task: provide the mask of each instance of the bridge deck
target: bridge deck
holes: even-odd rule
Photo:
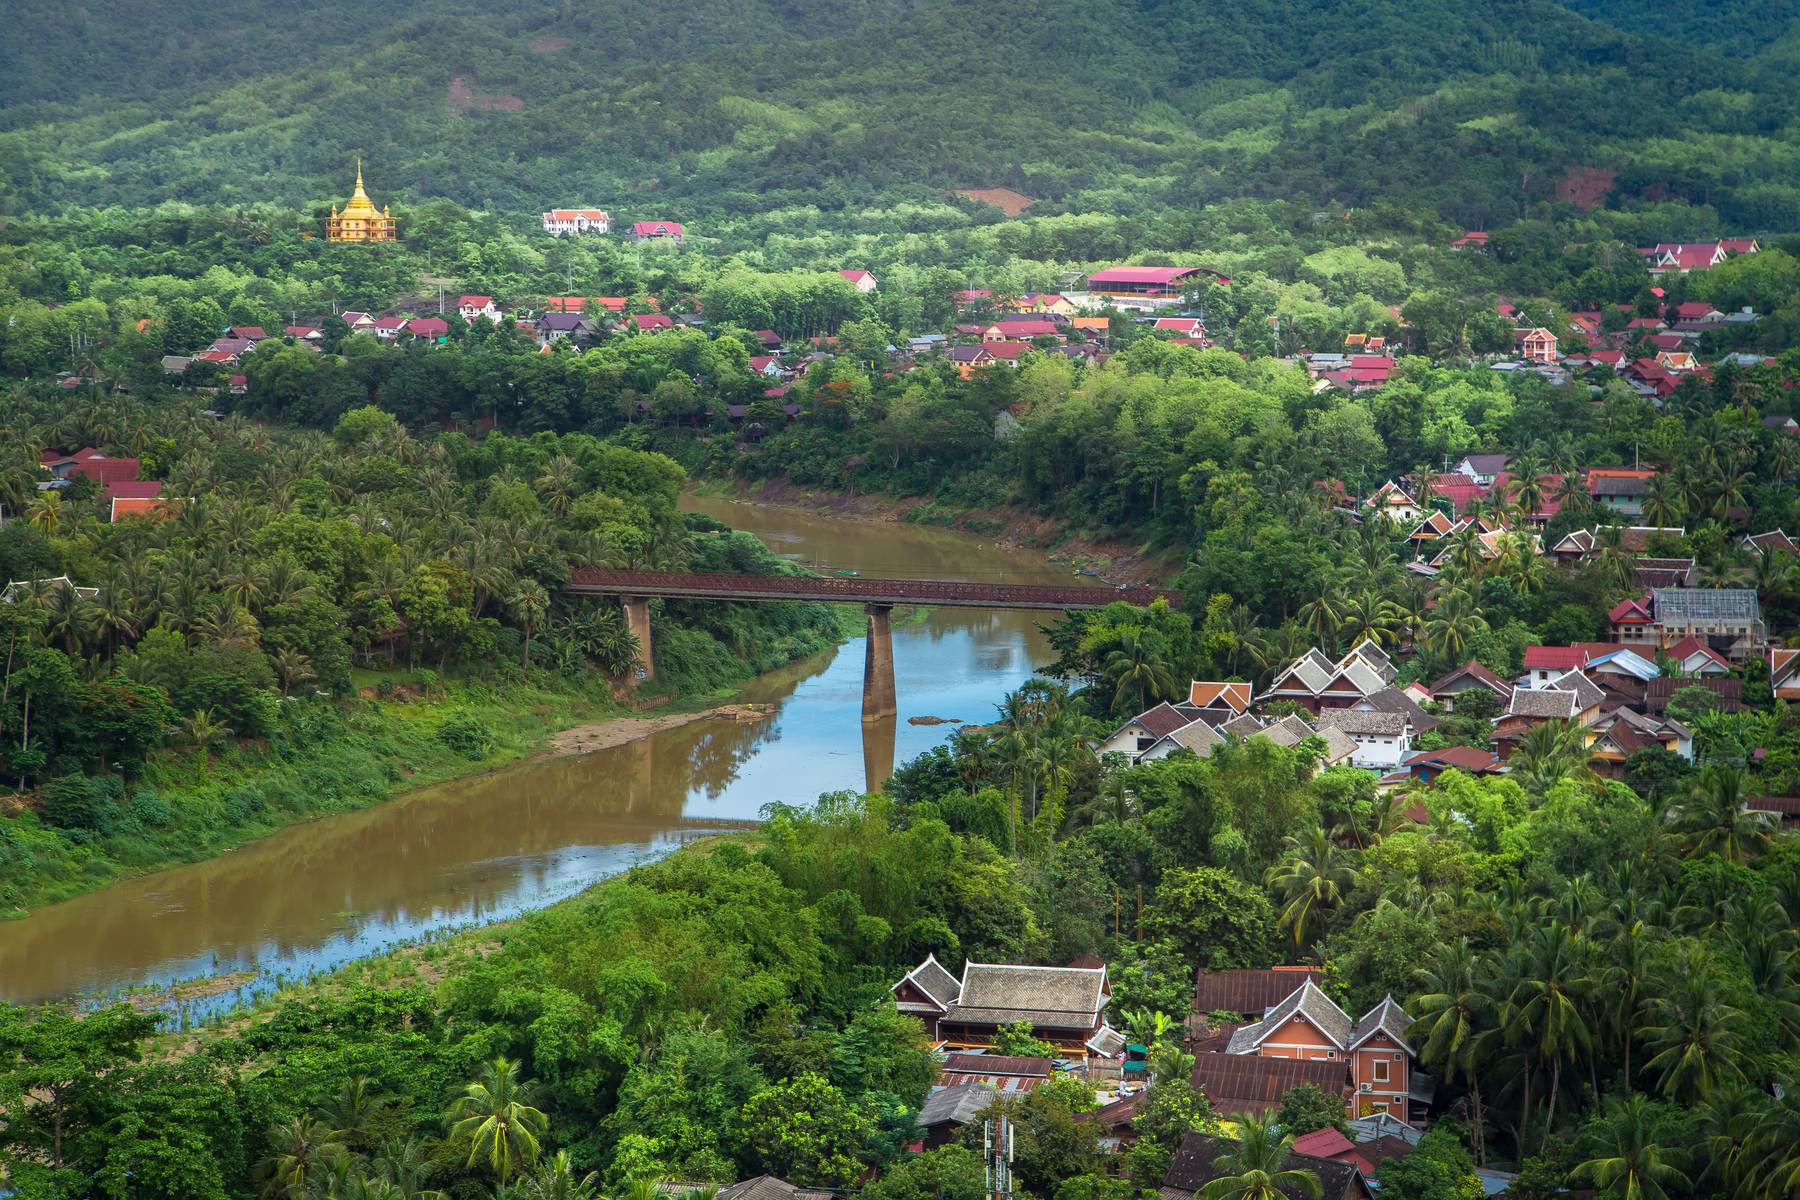
[[[762,601],[800,601],[1051,610],[1098,608],[1118,600],[1144,606],[1161,597],[1178,606],[1181,593],[1148,586],[1051,586],[977,583],[912,579],[776,576],[592,569],[575,570],[565,591],[575,594]]]

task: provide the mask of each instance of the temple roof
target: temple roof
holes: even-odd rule
[[[376,217],[382,215],[373,204],[364,187],[361,165],[358,160],[355,189],[352,197],[340,213],[341,216]]]

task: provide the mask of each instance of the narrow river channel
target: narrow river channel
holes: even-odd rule
[[[0,1000],[33,1002],[242,972],[244,985],[189,1008],[217,1009],[276,986],[437,932],[513,917],[569,897],[594,882],[732,823],[753,821],[768,802],[807,803],[826,790],[855,789],[947,737],[956,724],[911,724],[909,718],[934,717],[960,723],[991,721],[997,703],[1049,657],[1036,614],[940,608],[919,621],[897,622],[893,640],[900,720],[866,732],[861,722],[862,640],[755,680],[743,698],[776,705],[774,717],[760,723],[696,722],[582,757],[546,760],[415,792],[379,807],[298,825],[221,857],[131,881],[0,924]],[[822,567],[871,575],[1002,582],[1071,582],[1070,569],[955,533],[833,518],[708,498],[691,498],[687,505],[759,536],[778,553]]]

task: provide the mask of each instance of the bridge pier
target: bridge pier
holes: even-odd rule
[[[865,670],[862,719],[865,724],[897,717],[897,701],[894,674],[891,629],[891,604],[866,604],[868,631],[865,644]]]
[[[638,650],[637,678],[641,683],[650,680],[654,672],[648,596],[621,596],[621,601],[628,628],[637,640]]]

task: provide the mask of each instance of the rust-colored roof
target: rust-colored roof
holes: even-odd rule
[[[1217,1011],[1239,1013],[1260,1018],[1265,1011],[1284,1000],[1309,979],[1316,984],[1322,982],[1323,974],[1314,968],[1239,969],[1218,971],[1201,970],[1197,975],[1194,1011],[1204,1013]]]
[[[1199,1053],[1192,1074],[1193,1087],[1207,1096],[1216,1111],[1226,1114],[1245,1112],[1256,1116],[1279,1108],[1283,1096],[1293,1088],[1312,1083],[1328,1094],[1348,1095],[1350,1087],[1347,1061],[1316,1061],[1267,1057],[1249,1054]]]

